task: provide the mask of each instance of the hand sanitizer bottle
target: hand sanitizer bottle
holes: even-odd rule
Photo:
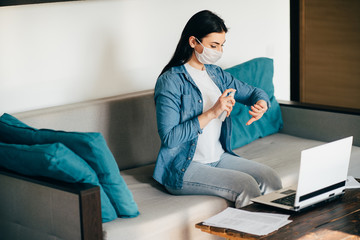
[[[219,116],[218,119],[222,121],[224,121],[226,117],[227,113],[227,111],[223,111]],[[231,91],[233,92],[230,92],[228,96],[230,96],[234,97],[235,91]]]

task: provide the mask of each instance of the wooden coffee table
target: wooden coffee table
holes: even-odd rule
[[[322,204],[314,208],[298,213],[292,213],[258,204],[251,204],[241,209],[254,212],[264,212],[290,214],[290,218],[293,222],[276,231],[265,236],[258,236],[236,231],[229,229],[206,226],[201,223],[196,224],[196,228],[198,228],[205,232],[229,239],[277,239],[292,239],[305,240],[312,239],[337,240],[341,239],[345,240],[356,239],[360,239],[360,189],[347,189],[343,197],[334,201]]]

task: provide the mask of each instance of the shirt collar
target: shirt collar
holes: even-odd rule
[[[183,65],[172,67],[171,70],[173,73],[187,73],[184,63]],[[211,65],[206,64],[204,65],[206,70],[208,71],[211,67]]]

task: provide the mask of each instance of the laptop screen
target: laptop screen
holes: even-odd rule
[[[331,197],[344,189],[346,181],[350,158],[353,137],[350,137],[328,143],[320,146],[301,151],[301,160],[296,198],[295,201],[295,206],[299,206],[310,205],[315,202]]]

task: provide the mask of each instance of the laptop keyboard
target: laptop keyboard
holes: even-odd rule
[[[274,200],[272,202],[281,204],[289,206],[294,206],[295,200],[295,194],[290,194],[292,195],[289,195],[285,197]]]

